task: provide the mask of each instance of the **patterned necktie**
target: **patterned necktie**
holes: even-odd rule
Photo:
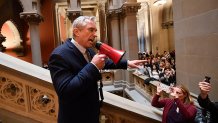
[[[87,61],[90,62],[91,62],[92,59],[90,53],[88,51],[87,49],[85,53],[87,57]]]

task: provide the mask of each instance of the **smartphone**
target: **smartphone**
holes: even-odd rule
[[[211,83],[210,82],[211,77],[207,76],[205,76],[205,82]]]

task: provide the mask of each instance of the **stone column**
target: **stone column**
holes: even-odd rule
[[[42,16],[37,13],[25,12],[21,13],[20,12],[20,17],[25,20],[29,23],[30,33],[31,46],[32,56],[32,63],[39,66],[42,66],[41,49],[40,44],[39,27],[39,23],[43,20]]]
[[[106,23],[110,26],[108,26],[109,29],[107,30],[111,32],[108,33],[109,44],[113,46],[114,48],[124,50],[126,51],[126,54],[123,56],[127,59],[131,59],[130,60],[134,59],[138,59],[138,54],[137,35],[137,27],[136,14],[139,8],[140,8],[140,4],[136,2],[127,2],[129,1],[123,2],[123,5],[120,5],[120,2],[117,2],[113,1],[116,3],[109,3],[108,8],[109,8],[107,12],[107,20],[110,20]],[[115,80],[124,80],[124,82],[130,82],[131,72],[125,71],[115,71]]]
[[[107,28],[108,34],[108,41],[109,39],[108,44],[110,45],[114,48],[120,50],[125,50],[123,49],[122,49],[121,45],[120,34],[120,22],[119,22],[120,20],[118,10],[114,9],[116,10],[108,10],[107,13],[107,17],[108,23],[107,21],[108,28],[107,26],[108,30]],[[124,74],[122,70],[116,70],[113,72],[115,72],[114,77],[116,81],[117,79],[119,84],[120,81],[118,80],[123,80],[123,77],[122,77]]]
[[[68,0],[68,8],[66,12],[68,19],[73,23],[74,20],[78,17],[82,15],[81,5],[81,1],[79,0]]]
[[[98,4],[99,17],[100,27],[100,39],[102,42],[106,42],[107,41],[106,36],[106,27],[105,12],[105,2],[103,1],[99,1]]]
[[[137,42],[138,44],[137,33],[137,21],[136,14],[138,10],[139,8],[140,10],[140,3],[132,3],[126,2],[122,5],[121,9],[121,13],[122,17],[120,21],[121,25],[121,45],[122,49],[126,50],[126,54],[125,55],[126,59],[132,60],[134,59],[138,59],[138,52],[139,48]],[[130,85],[133,83],[132,72],[134,71],[125,71],[125,72],[124,76],[127,82],[129,82],[129,86]]]
[[[145,13],[147,17],[146,23],[145,24],[147,28],[145,29],[146,31],[146,38],[145,36],[146,43],[145,41],[146,47],[146,51],[150,52],[151,50],[152,52],[152,48],[151,35],[151,26],[150,11],[150,6],[148,2],[144,2],[140,5],[143,6],[145,6],[146,10],[145,9]]]
[[[130,3],[126,2],[126,4],[125,2],[121,8],[122,21],[121,22],[123,26],[122,28],[123,32],[123,36],[121,41],[122,47],[123,49],[127,50],[128,53],[126,55],[127,59],[137,59],[138,57],[138,48],[139,50],[137,43],[138,43],[137,38],[137,21],[136,14],[139,8],[140,8],[140,4],[138,3]]]
[[[6,48],[7,47],[5,47],[1,44],[5,41],[6,37],[4,37],[0,32],[0,52],[4,52]]]
[[[107,19],[106,18],[107,22],[107,28],[108,34],[107,32],[108,40],[108,44],[109,44],[115,48],[117,49],[121,49],[121,34],[120,25],[121,27],[120,22],[120,16],[119,16],[121,11],[120,10],[121,5],[122,7],[122,2],[124,1],[111,0],[109,1],[107,1],[106,11]]]
[[[110,28],[110,32],[108,33],[110,33],[109,37],[110,35],[109,40],[110,38],[110,43],[113,47],[114,48],[121,50],[121,46],[120,33],[120,21],[118,12],[117,14],[116,11],[109,11],[108,16],[109,19],[107,20],[110,20],[108,24],[109,24]]]

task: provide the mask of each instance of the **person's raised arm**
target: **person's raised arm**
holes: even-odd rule
[[[211,88],[211,84],[207,82],[199,82],[200,94],[200,95],[202,99],[206,99],[208,95],[209,91],[210,93]]]

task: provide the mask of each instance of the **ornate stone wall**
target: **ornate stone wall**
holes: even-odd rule
[[[24,74],[19,75],[19,73],[13,72],[17,74],[11,74],[10,71],[5,70],[0,72],[0,98],[1,104],[0,102],[0,107],[6,110],[17,113],[17,114],[29,117],[42,122],[55,122],[57,118],[57,112],[58,106],[56,93],[52,90],[52,86],[51,84],[49,88],[43,86],[43,83],[37,81],[28,77]],[[41,83],[42,85],[38,84]]]

